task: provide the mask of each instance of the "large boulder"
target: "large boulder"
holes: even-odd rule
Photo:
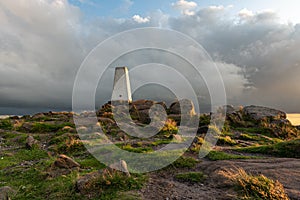
[[[243,109],[244,115],[249,118],[255,121],[276,120],[286,119],[287,116],[285,112],[278,110],[261,106],[255,106],[251,105],[253,106],[248,106]]]
[[[159,102],[147,100],[139,100],[132,102],[132,103],[130,107],[130,112],[133,118],[136,118],[139,122],[143,124],[147,124],[151,122],[150,114],[149,110],[150,112],[151,107],[155,106],[156,105],[162,106],[162,109],[167,110],[167,107],[165,103],[163,102]],[[157,107],[153,110],[154,112],[154,117],[155,116],[159,114],[159,112],[155,112],[157,109],[161,110],[159,109],[161,108]],[[157,116],[160,117],[162,116]]]
[[[80,169],[80,164],[75,161],[71,158],[65,155],[59,155],[59,157],[58,157],[47,171],[47,174],[49,178],[55,178],[63,175],[67,175],[71,173],[72,171],[76,171]]]
[[[123,172],[125,176],[126,175],[128,177],[130,177],[131,176],[129,171],[128,168],[126,161],[122,160],[121,160],[118,162],[114,163],[109,166],[109,171],[110,169],[111,173],[115,173],[117,169],[117,171],[119,171]]]
[[[155,103],[155,101],[145,100],[138,100],[133,102],[132,101],[131,108],[131,109],[142,110],[149,110]]]
[[[194,115],[196,114],[193,102],[190,100],[186,99],[182,99],[182,100],[177,101],[171,104],[171,105],[169,109],[169,113],[172,114],[190,115]],[[183,111],[185,113],[180,113]]]
[[[259,106],[248,106],[243,109],[243,115],[244,121],[248,121],[253,123],[264,131],[261,133],[266,133],[274,137],[276,137],[284,139],[293,138],[297,137],[300,133],[299,132],[290,122],[287,118],[287,116],[285,112],[278,110],[270,108]]]
[[[43,113],[38,113],[34,115],[30,118],[33,120],[40,120],[45,118],[47,116]]]
[[[80,167],[80,164],[75,161],[71,158],[65,155],[59,155],[59,156],[53,164],[52,168],[53,167],[58,168],[62,168],[69,169],[76,168]]]

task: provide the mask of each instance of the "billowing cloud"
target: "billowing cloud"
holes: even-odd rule
[[[245,8],[241,10],[238,14],[240,18],[245,19],[246,17],[246,19],[254,16],[254,15],[253,11],[249,10]]]
[[[190,1],[180,0],[175,3],[172,3],[173,8],[180,10],[182,14],[190,16],[194,15],[195,13],[194,11],[197,7],[198,6],[196,2]]]
[[[150,17],[146,17],[144,18],[139,15],[134,15],[132,18],[135,22],[140,23],[146,23],[150,22]]]
[[[268,10],[255,13],[245,9],[236,14],[236,18],[228,17],[227,7],[220,6],[204,8],[196,11],[197,3],[180,0],[172,5],[183,11],[195,11],[191,16],[171,17],[160,11],[149,13],[149,17],[142,17],[138,15],[131,19],[117,19],[109,17],[104,17],[88,22],[82,18],[83,14],[78,7],[69,4],[67,0],[46,0],[42,1],[28,0],[21,0],[17,1],[3,0],[0,4],[0,63],[0,113],[20,113],[54,110],[70,109],[72,101],[72,89],[74,80],[81,63],[86,56],[98,43],[111,36],[122,31],[148,26],[172,29],[187,34],[201,44],[217,63],[224,80],[229,103],[234,104],[258,104],[280,108],[289,112],[300,112],[300,89],[299,85],[300,79],[300,25],[282,24],[275,12]],[[142,63],[158,57],[155,53],[147,53],[147,60],[141,56],[120,60],[116,64],[134,66],[133,59]],[[104,89],[101,95],[101,104],[108,100],[111,90],[111,76],[107,76],[103,83]],[[164,61],[170,63],[178,62],[177,60]],[[182,68],[188,67],[182,63]],[[213,75],[207,78],[215,79]]]
[[[236,21],[225,17],[227,13],[222,10],[217,11],[214,9],[206,8],[199,11],[195,16],[188,18],[184,17],[171,19],[170,22],[172,28],[190,35],[205,47],[208,52],[212,55],[214,59],[238,66],[242,71],[238,72],[250,82],[244,85],[244,91],[239,95],[235,95],[238,101],[231,103],[242,104],[260,104],[279,108],[291,112],[299,111],[300,93],[299,87],[296,87],[296,82],[300,81],[299,73],[300,67],[299,51],[300,47],[300,26],[291,24],[282,24],[276,14],[272,11],[268,10],[256,13],[251,16],[248,12],[247,20],[242,20],[237,23]]]

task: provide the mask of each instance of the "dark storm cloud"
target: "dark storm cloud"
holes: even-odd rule
[[[226,9],[207,8],[199,11],[196,15],[189,17],[174,18],[169,21],[172,28],[190,35],[202,44],[215,60],[234,65],[242,69],[242,73],[249,83],[245,85],[243,93],[235,97],[237,101],[233,101],[233,103],[248,104],[261,104],[281,108],[289,112],[300,111],[299,103],[300,101],[300,87],[296,86],[300,79],[300,25],[286,24],[280,23],[278,17],[275,12],[267,11],[255,14],[246,18],[234,19],[227,18]],[[227,90],[232,90],[228,86]]]
[[[299,77],[300,71],[300,25],[286,24],[281,24],[275,13],[268,11],[247,16],[243,15],[235,18],[228,18],[227,8],[221,7],[211,7],[200,10],[191,16],[170,17],[160,11],[150,14],[148,23],[138,23],[132,19],[99,18],[89,22],[83,20],[83,15],[77,7],[70,5],[67,1],[59,0],[36,1],[32,0],[22,1],[15,1],[5,0],[0,2],[0,73],[0,113],[10,113],[25,112],[51,109],[62,110],[71,108],[73,83],[78,69],[85,56],[100,42],[116,33],[134,28],[150,26],[169,28],[185,33],[203,45],[217,63],[223,76],[227,92],[229,102],[235,104],[261,104],[281,108],[288,111],[300,111],[298,104],[300,97]],[[105,89],[99,96],[103,102],[109,99],[110,93],[109,89]],[[107,88],[111,87],[112,81],[108,76],[102,84]],[[126,65],[130,65],[130,59],[119,60]],[[113,69],[108,73],[113,74]]]

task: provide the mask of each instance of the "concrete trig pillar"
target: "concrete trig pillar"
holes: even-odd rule
[[[112,96],[112,101],[125,101],[132,102],[131,90],[129,76],[127,67],[119,67],[115,68],[114,84]]]

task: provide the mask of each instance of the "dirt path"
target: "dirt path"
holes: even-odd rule
[[[300,200],[300,159],[274,158],[267,158],[265,159],[243,160],[217,161],[209,161],[205,160],[197,165],[198,166],[191,171],[201,171],[209,177],[202,183],[194,184],[178,182],[174,177],[177,173],[183,172],[186,170],[165,170],[162,172],[151,174],[149,182],[143,189],[139,191],[143,199],[171,200],[188,199],[215,199],[220,200],[231,199],[235,199],[237,196],[236,192],[232,190],[225,178],[218,174],[218,171],[235,167],[243,167],[248,173],[255,174],[262,174],[274,180],[279,180],[284,186],[290,198],[296,200]]]

